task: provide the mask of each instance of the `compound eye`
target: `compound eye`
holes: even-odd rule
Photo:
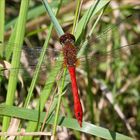
[[[60,42],[61,44],[65,44],[67,42],[74,43],[75,42],[75,38],[72,34],[68,33],[66,33],[60,37]]]

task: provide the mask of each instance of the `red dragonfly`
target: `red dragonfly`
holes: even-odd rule
[[[77,55],[77,50],[75,46],[74,47],[75,37],[71,34],[68,33],[63,35],[60,38],[60,43],[64,46],[63,49],[64,62],[68,69],[70,75],[72,87],[72,90],[74,102],[74,108],[75,116],[77,120],[78,121],[80,126],[82,127],[82,124],[83,112],[79,96],[78,92],[78,88],[76,80],[76,71]]]
[[[77,49],[74,44],[75,42],[75,38],[72,34],[68,33],[65,34],[60,37],[60,42],[63,46],[63,52],[64,60],[64,64],[67,66],[69,73],[71,81],[72,90],[74,103],[74,110],[75,116],[80,126],[81,128],[82,126],[83,112],[81,104],[79,95],[78,90],[77,82],[76,77],[76,66],[78,62],[77,53]],[[124,46],[125,47],[128,45]],[[134,45],[133,43],[132,45]]]
[[[67,67],[70,75],[71,81],[72,89],[74,104],[74,108],[75,116],[80,126],[82,126],[83,112],[79,96],[77,84],[76,79],[76,65],[78,61],[77,54],[77,49],[74,45],[75,41],[75,37],[71,34],[67,33],[60,37],[60,42],[63,46],[63,50],[62,48],[64,59],[64,63]],[[111,52],[106,52],[104,55],[100,56],[98,54],[94,56],[92,56],[96,58],[91,60],[96,62],[95,63],[99,61],[105,61],[105,58],[113,54],[111,53],[115,51],[115,54],[117,54],[117,52],[121,51],[121,49],[127,50],[125,49],[129,48],[130,50],[130,46],[134,47],[134,45],[138,46],[138,44],[132,44],[130,45],[125,45],[116,50],[114,50]],[[40,49],[42,48],[38,49],[37,47],[36,51],[42,50]],[[34,49],[32,53],[33,55],[34,51]],[[105,36],[105,34],[100,34],[103,35]],[[0,63],[1,64],[2,64],[1,60]],[[33,62],[32,65],[33,67]]]

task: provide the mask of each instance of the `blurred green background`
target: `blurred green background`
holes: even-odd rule
[[[79,65],[77,68],[77,78],[80,96],[84,112],[84,116],[83,120],[92,124],[132,137],[138,140],[140,137],[140,109],[140,57],[139,53],[140,51],[140,4],[139,0],[117,0],[113,0],[101,7],[98,4],[99,11],[89,18],[81,20],[93,4],[95,1],[83,0],[79,17],[80,24],[77,24],[75,33],[76,39],[76,46],[78,51]],[[12,69],[15,70],[19,69],[20,73],[17,79],[16,91],[14,94],[14,98],[13,105],[19,107],[24,107],[30,88],[31,81],[33,77],[33,73],[38,62],[42,47],[49,33],[51,26],[51,21],[42,2],[39,0],[32,0],[29,4],[24,39],[21,56],[21,66]],[[42,94],[41,98],[46,98],[46,105],[44,111],[51,111],[53,115],[56,106],[55,99],[58,99],[58,92],[60,88],[60,84],[58,81],[62,81],[63,66],[60,67],[54,81],[51,74],[54,70],[56,64],[55,59],[58,55],[62,53],[62,49],[57,32],[53,28],[49,41],[47,50],[39,73],[37,82],[35,82],[31,98],[27,107],[33,109],[38,109],[37,102],[42,107],[40,96]],[[0,30],[1,53],[0,62],[0,101],[1,105],[6,101],[8,88],[9,76],[8,72],[11,70],[12,50],[11,46],[16,46],[13,42],[15,36],[13,35],[20,9],[20,0],[12,0],[10,1],[6,1],[5,6],[4,32]],[[70,1],[64,0],[61,5],[57,15],[57,19],[65,32],[71,32],[72,30],[77,1],[72,0]],[[68,74],[67,73],[63,91],[64,93],[62,99],[60,110],[62,116],[74,117],[73,106],[73,101],[70,83]],[[89,130],[85,133],[78,132],[79,126],[75,123],[75,129],[58,128],[57,135],[57,139],[84,139],[91,140],[95,139],[99,140],[105,137],[101,135],[101,138],[90,135]],[[59,6],[59,1],[53,0],[55,1],[50,1],[50,6],[56,10]],[[22,121],[17,129],[25,128],[29,125],[28,122]],[[52,126],[47,124],[44,131],[52,131]],[[3,124],[3,115],[0,118],[0,130],[2,130]],[[71,121],[63,124],[71,128]],[[49,139],[50,137],[41,136],[39,139]],[[56,82],[50,88],[49,83],[52,82]],[[47,97],[42,95],[44,92],[48,92]],[[41,126],[41,123],[37,129],[39,130]],[[95,23],[99,16],[99,21]],[[93,27],[93,31],[90,35],[90,33]],[[46,80],[48,80],[47,87],[46,84]],[[94,134],[98,136],[98,132]],[[46,86],[45,91],[43,88]],[[87,128],[83,126],[85,130]]]

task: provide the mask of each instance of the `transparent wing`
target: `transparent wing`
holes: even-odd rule
[[[129,56],[127,56],[127,52],[128,50],[132,51],[130,52],[134,54],[131,55],[136,55],[133,53],[138,52],[136,53],[140,52],[140,42],[136,43],[135,43],[122,46],[119,47],[110,51],[104,52],[100,52],[94,51],[89,53],[91,54],[89,55],[86,56],[86,55],[83,57],[79,57],[78,59],[80,60],[80,64],[82,65],[86,63],[87,61],[91,63],[89,64],[93,64],[91,65],[94,66],[94,67],[101,63],[106,62],[108,59],[111,62],[117,59],[121,59],[120,58],[124,59],[124,60],[129,58]]]
[[[123,25],[121,24],[126,25],[125,28],[126,26],[128,31],[128,29],[131,30],[131,25],[133,25],[129,23],[133,22],[133,24],[138,24],[139,21],[138,21],[140,14],[136,13],[132,15],[130,15],[121,20],[120,18],[117,22],[116,20],[116,23],[112,24],[112,21],[110,25],[109,26],[107,21],[107,25],[106,27],[102,29],[101,25],[100,27],[101,33],[98,33],[98,34],[95,32],[94,32],[91,34],[89,35],[88,33],[85,40],[87,40],[90,45],[92,43],[93,44],[97,42],[97,41],[101,41],[106,40],[110,37],[110,32],[114,32],[118,31],[122,32],[119,30],[125,30],[120,28],[123,28],[119,26]],[[118,37],[120,37],[119,35]],[[83,45],[83,42],[82,43]]]
[[[42,47],[29,48],[28,46],[24,46],[22,47],[21,56],[21,62],[20,66],[16,68],[12,68],[10,63],[4,59],[0,61],[0,66],[1,68],[0,73],[1,71],[0,75],[4,76],[8,78],[9,77],[9,73],[11,70],[16,72],[17,70],[18,69],[20,73],[23,77],[23,78],[28,79],[32,77],[35,70],[37,66],[39,57],[41,55]],[[50,71],[53,65],[55,65],[56,59],[58,59],[57,55],[63,52],[61,50],[47,49],[45,53],[46,53],[42,63],[41,66],[40,71],[40,75],[44,78],[46,74],[46,73]],[[7,47],[11,45],[14,45],[15,47],[15,44],[6,43],[1,45],[5,46]],[[59,57],[59,61],[63,62],[63,57]],[[17,49],[16,51],[18,51]],[[44,74],[44,77],[43,76]]]
[[[86,46],[85,48],[81,45],[82,46],[80,50],[81,52],[82,48],[84,50],[81,56],[80,54],[79,57],[81,65],[86,62],[85,61],[83,54],[88,54],[87,57],[88,61],[92,62],[93,66],[105,61],[106,61],[106,58],[110,58],[112,60],[117,58],[120,56],[120,52],[124,51],[123,52],[125,55],[126,50],[128,50],[134,48],[138,48],[139,44],[140,43],[127,44],[120,46],[116,49],[112,49],[111,51],[106,51],[106,46],[105,46],[104,42],[109,39],[108,38],[110,34],[110,30],[112,32],[117,32],[117,31],[122,23],[127,23],[138,15],[133,15],[135,16],[130,16],[123,20],[118,22],[117,24],[108,25],[106,29],[103,29],[102,33],[94,36],[94,38],[91,37],[90,39],[88,38],[84,41],[87,42],[85,46],[89,44],[90,47],[87,50]],[[23,48],[21,54],[21,66],[18,68],[11,68],[14,69],[20,69],[21,72],[24,73],[24,74],[27,79],[28,75],[26,75],[24,71],[26,70],[29,75],[33,75],[30,73],[33,73],[34,70],[37,65],[39,56],[40,56],[42,49],[41,45],[40,47],[38,47],[30,48],[26,46],[21,47]],[[43,73],[50,70],[52,65],[55,65],[55,60],[61,61],[63,61],[63,57],[59,58],[59,60],[57,56],[61,53],[61,50],[52,49],[46,50],[46,55],[42,64],[41,68],[40,73]],[[10,43],[6,43],[4,44],[0,44],[5,48],[6,46],[6,49],[4,53],[4,55],[10,54],[12,52],[11,48],[13,48],[10,46],[15,46],[15,44]],[[3,67],[3,71],[7,71],[11,69],[10,67],[4,67],[3,61],[1,64]],[[120,36],[118,35],[115,39],[118,40]],[[103,46],[98,46],[98,44],[104,44]],[[91,47],[92,43],[94,47]],[[4,65],[7,66],[8,64]]]
[[[101,63],[106,62],[109,58],[110,62],[117,59],[118,58],[122,57],[126,53],[128,49],[132,51],[134,51],[134,50],[138,52],[139,51],[140,53],[140,41],[139,43],[131,44],[123,46],[120,46],[119,48],[111,50],[111,51],[99,53],[94,51],[89,54],[91,55],[83,56],[78,58],[80,62],[80,67],[84,66],[85,63],[86,65],[87,60],[91,65],[89,66],[94,67]],[[17,69],[19,69],[20,72],[24,79],[26,79],[31,78],[36,67],[36,65],[32,65],[25,67],[22,66],[19,68],[11,68],[11,64],[6,61],[0,61],[0,64],[3,69],[1,67],[1,75],[8,77],[10,69],[11,70],[15,70],[15,73]],[[52,70],[52,66],[55,66],[55,63],[57,58],[56,57],[54,61],[53,59],[54,62],[50,62],[50,61],[47,63],[44,62],[41,67],[39,76],[41,80],[39,81],[44,81],[47,76],[47,73]],[[58,57],[60,58],[57,61],[61,62],[60,61],[63,62],[63,58]],[[62,68],[63,70],[63,65]]]
[[[110,25],[104,23],[97,25],[97,26],[94,30],[94,32],[90,33],[89,33],[91,29],[87,30],[86,36],[83,37],[81,45],[78,47],[81,48],[79,53],[78,56],[80,56],[84,54],[86,52],[87,48],[90,48],[94,50],[99,49],[102,51],[103,50],[105,50],[109,42],[112,42],[114,46],[116,44],[118,44],[118,48],[119,46],[123,46],[134,43],[136,39],[137,38],[138,38],[138,30],[134,30],[139,24],[139,18],[140,14],[132,14],[134,15],[130,15],[121,20],[116,21],[116,23],[112,24],[112,20],[110,24]],[[104,28],[102,28],[102,24],[103,24],[103,26]],[[98,33],[98,34],[96,33],[97,31]],[[133,25],[135,26],[132,26]],[[128,51],[129,53],[129,50]]]

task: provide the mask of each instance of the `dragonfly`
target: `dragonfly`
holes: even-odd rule
[[[72,93],[73,93],[74,107],[75,116],[80,126],[81,127],[82,127],[83,111],[79,96],[77,83],[76,76],[76,66],[78,62],[77,53],[77,49],[74,44],[75,43],[75,39],[74,35],[73,35],[69,33],[66,33],[60,37],[60,42],[63,46],[63,52],[64,60],[64,64],[67,66],[69,73],[71,81]],[[127,46],[122,46],[124,47],[128,46],[126,45]],[[133,45],[135,44],[130,44]]]
[[[71,34],[68,33],[63,35],[60,38],[60,43],[64,46],[63,49],[64,62],[66,65],[68,69],[70,75],[72,87],[73,98],[74,102],[74,108],[75,116],[80,126],[82,127],[82,124],[83,112],[81,104],[79,95],[78,90],[78,88],[76,78],[76,71],[77,55],[77,50],[75,46],[74,47],[75,37]]]
[[[63,48],[62,47],[63,60],[60,59],[61,62],[62,60],[64,64],[67,68],[70,76],[71,82],[72,91],[74,103],[74,110],[75,116],[80,126],[81,127],[82,127],[83,115],[83,111],[82,106],[80,100],[80,96],[78,90],[77,82],[76,77],[76,67],[80,60],[81,62],[79,63],[85,62],[84,57],[82,57],[78,58],[77,56],[78,50],[75,46],[75,39],[74,35],[73,35],[69,33],[66,33],[60,37],[60,44],[62,44]],[[106,60],[105,58],[110,57],[112,56],[112,52],[114,57],[118,57],[118,52],[122,51],[123,50],[129,50],[129,49],[138,47],[140,43],[130,43],[132,44],[128,44],[121,46],[117,49],[107,52],[104,53],[100,56],[99,54],[95,54],[95,53],[88,56],[89,61],[91,59],[95,65]],[[32,49],[30,50],[30,54],[31,60],[33,60],[35,55],[39,55],[39,54],[41,51],[41,46],[40,48]],[[35,62],[31,61],[30,64],[34,68],[37,62]],[[4,66],[4,61],[1,60],[0,63],[1,66]],[[5,67],[3,70],[3,71],[10,70],[10,67],[9,69]],[[106,35],[106,30],[103,35],[102,33],[101,36],[107,36]],[[113,26],[117,29],[116,27],[118,27],[118,23],[116,26]],[[95,38],[99,39],[99,36],[98,36]],[[29,49],[26,50],[29,52]],[[91,58],[92,56],[93,54],[93,58]],[[112,28],[111,26],[110,30]],[[16,69],[18,69],[18,68],[14,68]],[[19,68],[19,69],[21,69],[23,68]],[[109,31],[108,28],[107,30]],[[100,38],[103,39],[102,37]],[[45,64],[44,66],[46,67]]]

